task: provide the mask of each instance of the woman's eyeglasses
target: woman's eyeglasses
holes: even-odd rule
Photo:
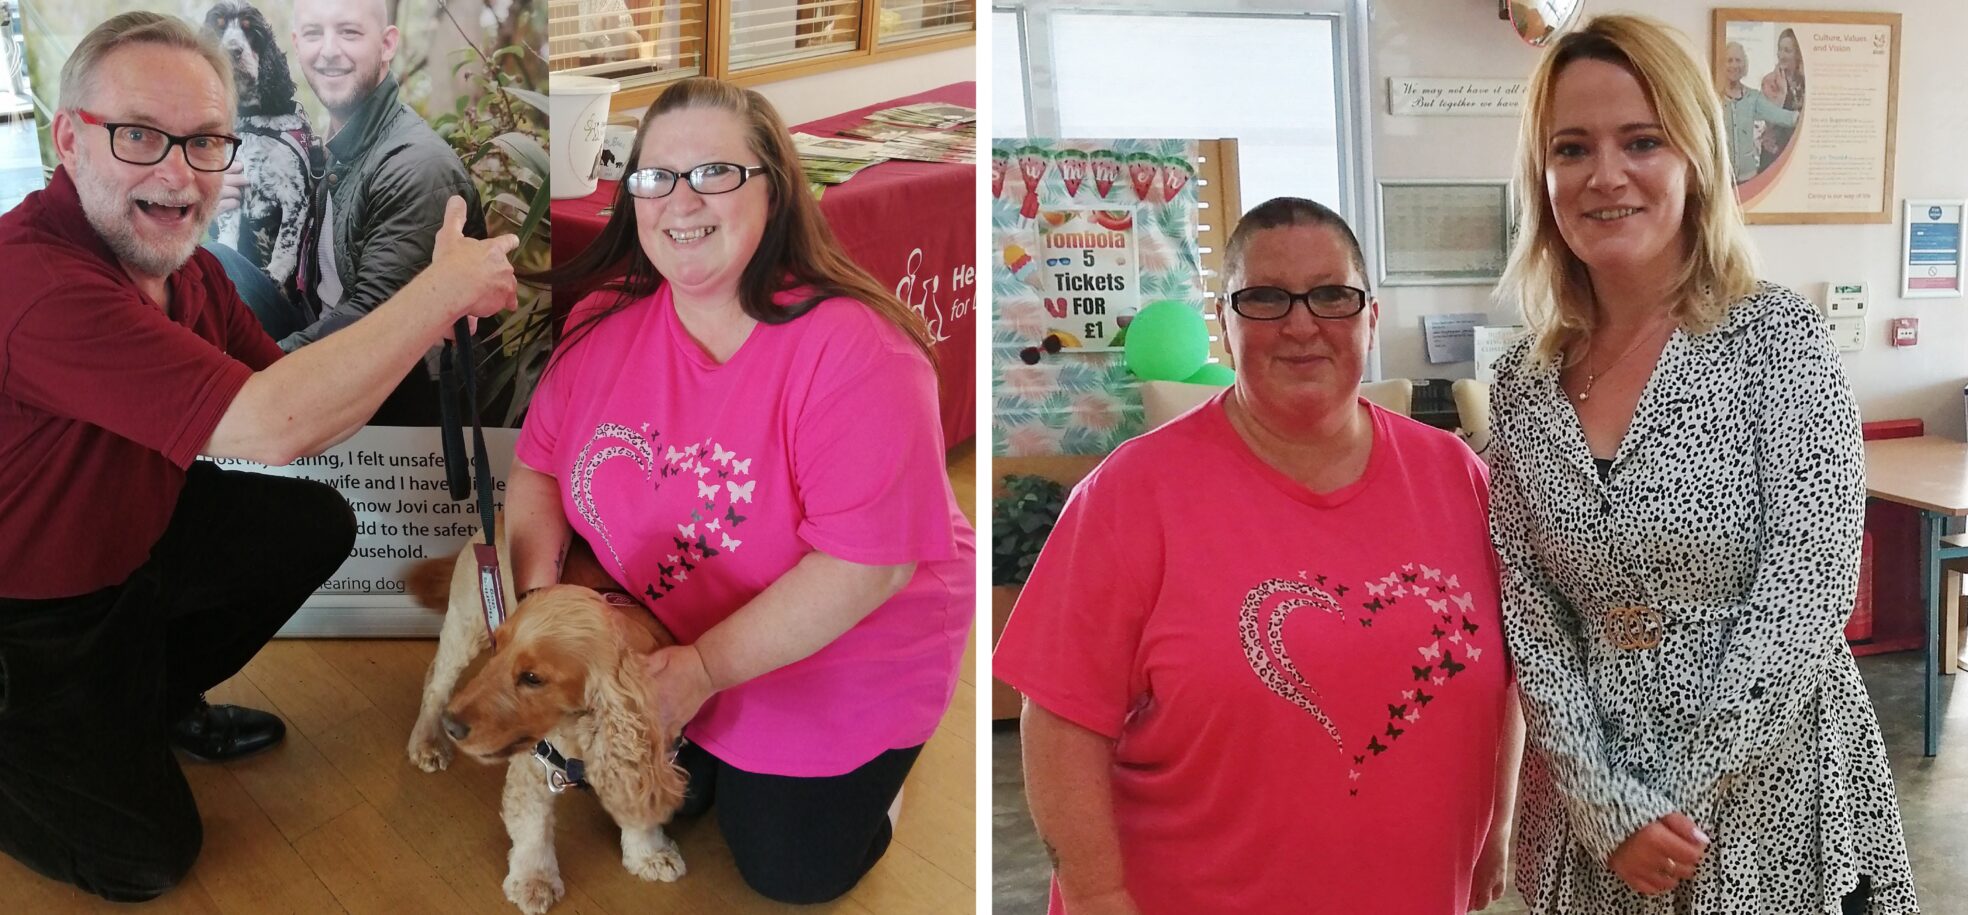
[[[680,180],[686,181],[693,190],[700,194],[710,195],[727,193],[737,190],[751,177],[767,170],[762,166],[743,166],[732,163],[707,163],[695,167],[684,173],[653,167],[634,170],[625,176],[624,181],[629,195],[639,198],[653,199],[666,197],[674,191]]]
[[[122,122],[106,122],[96,115],[77,109],[76,114],[85,123],[106,128],[110,135],[110,149],[112,156],[120,161],[136,165],[154,165],[162,161],[174,147],[181,148],[187,164],[194,170],[205,172],[223,172],[229,168],[241,142],[240,138],[227,134],[199,134],[179,136],[142,124]]]
[[[1366,290],[1344,285],[1326,285],[1315,287],[1303,293],[1294,293],[1275,286],[1250,287],[1233,292],[1230,297],[1232,309],[1241,316],[1253,320],[1277,320],[1286,317],[1296,303],[1303,300],[1313,316],[1325,319],[1346,319],[1364,310],[1368,295]]]

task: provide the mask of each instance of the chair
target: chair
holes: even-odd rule
[[[1944,676],[1958,671],[1963,640],[1962,618],[1963,577],[1968,574],[1968,558],[1943,561],[1943,597],[1941,607],[1941,630],[1936,635],[1940,641],[1940,671]],[[1968,546],[1968,534],[1943,537],[1944,546]]]
[[[1463,379],[1453,382],[1452,391],[1458,414],[1459,431],[1472,451],[1481,456],[1490,444],[1490,418],[1489,385],[1485,382],[1469,379]]]
[[[1155,429],[1210,399],[1224,389],[1220,386],[1166,381],[1145,381],[1140,384],[1146,430]],[[1395,379],[1378,382],[1361,383],[1360,395],[1385,409],[1405,415],[1412,415],[1413,383],[1407,379]]]

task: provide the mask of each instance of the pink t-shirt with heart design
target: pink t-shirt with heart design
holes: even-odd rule
[[[559,480],[567,519],[623,587],[640,598],[682,642],[691,642],[764,590],[812,550],[867,565],[918,563],[905,588],[829,645],[801,660],[713,695],[685,734],[728,764],[756,773],[809,777],[843,775],[887,750],[915,746],[929,739],[950,702],[974,606],[974,535],[955,502],[945,468],[935,377],[929,363],[904,333],[857,300],[830,299],[784,325],[758,324],[732,358],[718,364],[682,329],[667,284],[581,336],[547,373],[533,399],[515,452],[519,462]],[[576,305],[567,327],[615,301],[605,292]]]
[[[1235,433],[1219,397],[1163,427],[1123,444],[1075,489],[1013,611],[993,659],[993,673],[1054,714],[1116,741],[1112,785],[1127,887],[1144,915],[1213,912],[1437,915],[1464,912],[1474,865],[1488,831],[1509,671],[1501,634],[1496,566],[1487,532],[1487,478],[1481,462],[1454,436],[1369,405],[1375,442],[1361,479],[1337,491],[1315,494],[1260,460]],[[1051,912],[1063,912],[1055,887]]]

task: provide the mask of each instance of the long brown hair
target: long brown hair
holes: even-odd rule
[[[762,324],[779,325],[798,319],[826,298],[845,297],[860,301],[906,333],[934,366],[935,355],[927,321],[844,253],[811,194],[790,135],[777,112],[760,93],[702,76],[671,84],[647,109],[627,160],[634,169],[651,126],[662,114],[701,107],[732,112],[746,124],[748,146],[764,166],[772,210],[757,248],[740,278],[739,299],[744,313]],[[655,291],[663,281],[641,246],[636,226],[635,203],[624,180],[617,188],[610,217],[595,241],[579,254],[539,276],[542,281],[578,294],[595,289],[615,291],[616,301],[565,330],[548,367],[599,322]],[[772,296],[784,288],[789,274],[797,284],[813,288],[815,294],[792,305],[776,305]]]

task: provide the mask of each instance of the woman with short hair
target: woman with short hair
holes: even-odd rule
[[[1027,696],[1022,728],[1027,791],[1036,827],[1055,858],[1052,915],[1345,912],[1463,913],[1500,896],[1514,798],[1516,746],[1487,525],[1485,467],[1457,437],[1369,404],[1358,392],[1378,313],[1356,237],[1337,214],[1308,199],[1274,198],[1243,216],[1226,248],[1223,323],[1237,372],[1231,388],[1198,408],[1119,447],[1075,489],[1021,593],[993,659],[995,675]]]

